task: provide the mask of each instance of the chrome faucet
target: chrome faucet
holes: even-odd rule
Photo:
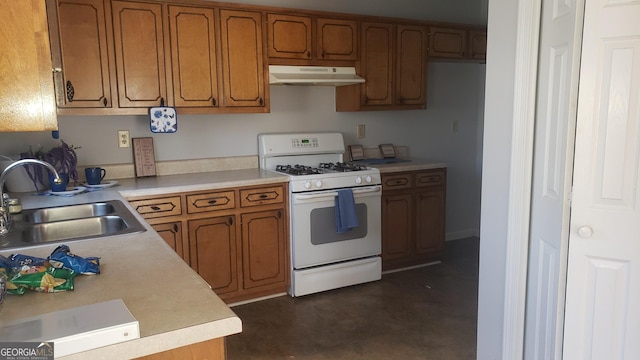
[[[63,181],[54,167],[50,164],[41,160],[31,159],[23,159],[12,163],[4,169],[0,176],[0,235],[4,235],[9,232],[13,224],[13,218],[11,215],[7,206],[4,191],[4,187],[7,175],[7,173],[16,168],[22,166],[29,164],[35,164],[44,166],[55,176],[53,181],[57,184],[61,184]]]

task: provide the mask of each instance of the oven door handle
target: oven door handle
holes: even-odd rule
[[[321,198],[330,197],[334,197],[338,196],[338,192],[334,191],[328,192],[321,192],[302,194],[295,194],[295,198],[301,200],[305,200]],[[381,185],[376,185],[376,186],[360,188],[356,188],[352,190],[354,194],[361,194],[379,192],[381,191]]]

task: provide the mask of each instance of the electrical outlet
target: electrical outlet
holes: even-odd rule
[[[123,148],[127,148],[131,146],[130,138],[130,134],[128,130],[118,130],[118,147]]]
[[[358,124],[357,127],[357,138],[361,139],[364,138],[365,138],[365,125],[363,124]]]

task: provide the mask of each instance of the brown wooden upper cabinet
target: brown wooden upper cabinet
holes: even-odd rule
[[[469,56],[472,58],[485,60],[486,58],[487,35],[487,31],[478,31],[471,30],[469,33]]]
[[[168,103],[165,58],[163,16],[162,5],[154,3],[140,3],[124,1],[112,1],[112,7],[119,106],[123,108],[132,107],[150,107]]]
[[[114,68],[113,63],[113,56],[109,57],[108,40],[111,35],[110,26],[108,31],[106,26],[110,20],[110,13],[104,9],[110,5],[103,0],[58,0],[60,1],[47,1],[52,52],[52,65],[56,70],[54,76],[57,104],[59,108],[112,108],[115,95],[115,87],[111,85],[115,78],[111,72]]]
[[[220,10],[222,43],[224,103],[228,107],[248,107],[261,108],[267,113],[269,106],[266,96],[266,84],[263,54],[262,27],[262,16],[260,12],[230,10]]]
[[[219,91],[219,52],[217,46],[217,19],[216,12],[211,8],[205,8],[178,6],[169,5],[169,25],[171,44],[171,57],[173,80],[174,105],[178,107],[215,107],[220,104]]]
[[[357,21],[325,18],[314,18],[316,17],[268,13],[267,18],[267,53],[271,63],[283,64],[292,63],[286,60],[303,60],[319,64],[334,61],[354,61],[358,59],[358,32]]]
[[[360,30],[360,59],[358,67],[359,74],[365,78],[365,83],[360,85],[343,86],[336,88],[336,111],[343,111],[408,109],[420,109],[426,107],[426,70],[427,32],[425,26],[372,22],[362,22]]]
[[[33,131],[52,130],[57,128],[57,119],[55,107],[54,85],[52,79],[51,55],[48,34],[45,3],[40,0],[9,0],[2,3],[0,35],[1,62],[0,71],[0,132],[21,131]]]
[[[469,30],[465,28],[458,28],[430,27],[430,34],[429,57],[433,60],[441,59],[472,60],[484,60],[486,56],[486,31],[476,30]]]

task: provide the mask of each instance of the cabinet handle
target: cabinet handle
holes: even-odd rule
[[[308,58],[312,57],[310,55],[310,53],[308,50],[306,54],[307,58]]]
[[[214,98],[212,98],[212,104],[213,106],[217,106],[216,99]]]
[[[71,81],[68,80],[66,83],[66,92],[67,98],[69,102],[72,102],[74,97],[74,88],[71,82]]]
[[[259,101],[260,106],[264,106],[264,102],[262,98],[260,98]]]
[[[103,98],[103,103],[105,107],[108,105],[108,101],[107,98]]]
[[[165,102],[163,97],[161,97],[160,104],[160,106],[164,106],[165,104]]]
[[[177,233],[178,232],[178,228],[177,224],[174,224],[174,233]]]
[[[233,218],[231,217],[228,218],[228,223],[229,225],[233,225]]]
[[[55,73],[60,73],[62,72],[62,68],[52,68],[52,72]]]
[[[259,197],[261,199],[265,199],[269,196],[265,194],[264,194],[260,194]]]
[[[207,202],[211,205],[213,205],[217,203],[217,200],[213,199],[211,200],[210,200]]]
[[[280,220],[282,217],[282,211],[280,210],[278,210],[277,215],[277,216]]]
[[[321,58],[324,59],[325,57],[325,53],[323,49],[321,53]]]
[[[155,211],[157,211],[161,210],[161,208],[157,206],[151,206],[150,208]]]

